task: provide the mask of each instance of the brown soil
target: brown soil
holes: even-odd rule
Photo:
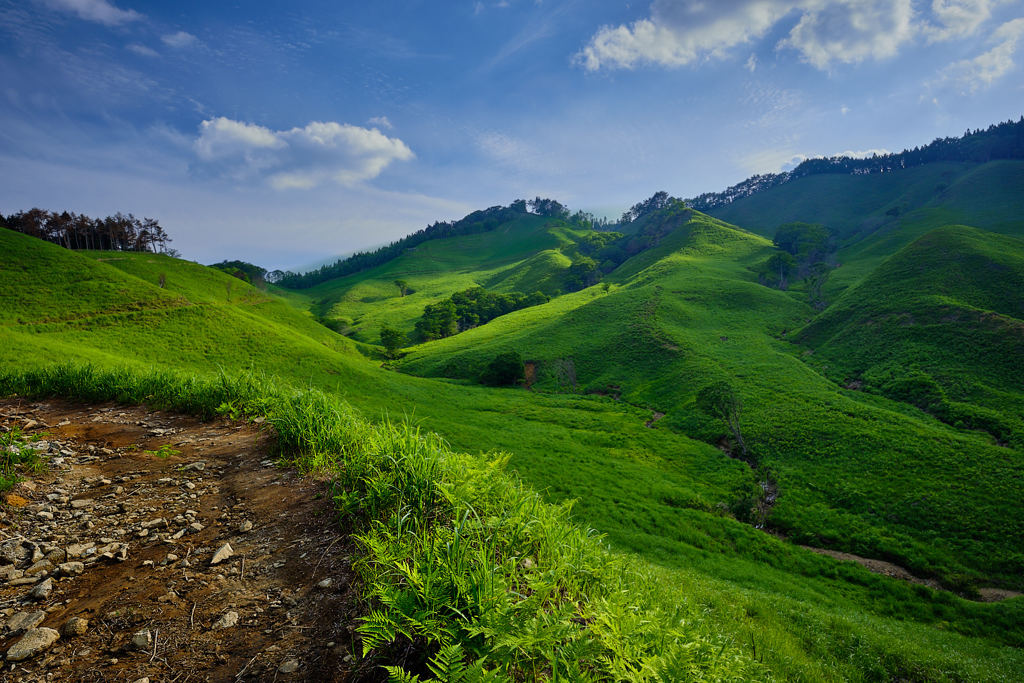
[[[9,504],[0,504],[0,546],[31,554],[12,565],[0,561],[0,655],[21,638],[6,625],[18,613],[45,610],[42,626],[58,630],[73,616],[90,620],[85,635],[64,635],[48,649],[25,661],[4,663],[0,679],[6,681],[209,681],[260,680],[361,680],[374,674],[360,669],[354,625],[359,602],[350,565],[353,544],[339,526],[326,482],[277,468],[271,449],[271,435],[255,426],[221,421],[204,423],[191,418],[112,405],[86,406],[57,402],[31,404],[0,400],[0,424],[6,427],[37,423],[27,430],[48,453],[46,471],[16,486]],[[35,602],[28,596],[34,577],[14,578],[43,556],[55,565],[76,559],[85,565],[79,575],[50,567],[55,589],[47,599]],[[235,554],[213,567],[211,557],[227,542]],[[229,611],[238,614],[236,626],[212,628]],[[137,632],[149,630],[152,642],[143,647],[132,642]],[[103,558],[112,543],[128,544],[125,560],[116,548]],[[167,445],[180,453],[162,456],[151,452]],[[279,670],[294,659],[298,666],[292,673]]]
[[[656,423],[664,417],[665,417],[665,413],[660,412],[652,410],[652,418],[645,423],[645,426],[649,428],[653,428]]]

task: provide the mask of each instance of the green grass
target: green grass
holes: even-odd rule
[[[507,455],[483,459],[454,452],[442,440],[403,423],[368,423],[337,398],[314,389],[299,391],[257,374],[203,378],[168,372],[107,371],[64,365],[41,371],[0,373],[0,395],[61,396],[82,400],[136,403],[208,417],[224,413],[265,417],[277,434],[282,457],[300,467],[333,473],[338,508],[355,527],[362,552],[356,563],[371,607],[360,626],[365,654],[387,664],[399,649],[408,668],[425,672],[428,657],[436,668],[447,653],[468,665],[520,680],[565,677],[581,680],[797,679],[804,680],[1012,680],[1024,662],[1011,630],[1020,623],[1021,600],[1003,605],[975,605],[922,587],[912,588],[804,553],[805,562],[823,574],[792,591],[792,577],[742,561],[750,575],[747,583],[716,578],[699,561],[686,570],[665,570],[608,550],[569,521],[566,507],[552,507],[501,470]],[[871,615],[828,582],[826,575],[844,576],[849,585],[863,584],[879,601],[898,599],[891,587],[901,586],[903,604],[934,612],[935,625]],[[773,553],[785,546],[770,537],[757,534]],[[950,631],[973,623],[974,637]]]
[[[503,292],[519,291],[525,293],[540,291],[551,294],[560,289],[571,262],[574,244],[585,232],[567,228],[560,222],[533,215],[526,215],[490,232],[427,242],[378,267],[363,272],[329,281],[306,290],[289,292],[287,296],[339,330],[360,341],[377,344],[381,326],[388,325],[412,336],[415,321],[421,316],[425,305],[445,299],[454,293],[477,285]],[[393,282],[400,279],[407,281],[412,291],[403,297]]]
[[[539,388],[565,390],[558,373],[571,358],[581,391],[619,392],[624,399],[668,414],[660,425],[697,440],[713,442],[725,434],[724,426],[700,415],[693,407],[695,392],[717,378],[735,382],[746,404],[743,421],[746,438],[762,461],[774,471],[782,493],[771,517],[772,526],[802,542],[895,561],[923,575],[938,576],[953,586],[969,582],[994,582],[1020,588],[1024,559],[1015,549],[1024,538],[1021,459],[1007,457],[985,434],[959,431],[904,405],[845,390],[799,356],[799,349],[777,339],[785,332],[801,327],[815,312],[790,294],[757,285],[748,267],[765,257],[766,241],[699,216],[656,248],[631,260],[612,276],[617,283],[606,293],[598,286],[529,310],[517,312],[460,335],[412,349],[401,368],[421,375],[473,378],[498,351],[515,350],[538,366]],[[950,487],[952,472],[962,472],[966,481]],[[869,339],[858,341],[863,352],[876,347]],[[877,348],[900,348],[892,339]]]
[[[778,337],[815,315],[798,295],[759,286],[751,269],[771,250],[763,238],[700,217],[615,273],[607,292],[599,285],[498,319],[469,332],[413,349],[403,367],[432,377],[417,377],[378,368],[371,348],[335,334],[293,305],[234,280],[229,299],[225,276],[184,262],[133,254],[123,261],[94,261],[121,254],[44,253],[33,239],[0,230],[0,248],[20,254],[18,271],[3,265],[5,293],[0,299],[0,354],[4,370],[40,368],[15,386],[38,393],[61,393],[88,400],[152,401],[161,406],[166,386],[206,386],[221,368],[232,374],[252,367],[280,376],[284,386],[312,387],[343,398],[370,417],[407,416],[424,430],[442,434],[455,452],[508,451],[508,468],[551,503],[576,499],[570,518],[602,532],[615,550],[633,552],[663,568],[648,568],[659,603],[696,605],[708,628],[746,659],[756,654],[777,677],[816,680],[907,678],[925,680],[1011,679],[1020,668],[1021,600],[988,606],[899,583],[800,549],[735,521],[725,511],[754,485],[754,472],[712,446],[724,428],[692,410],[692,395],[713,377],[737,381],[747,405],[744,421],[784,491],[772,519],[798,537],[896,560],[950,577],[962,573],[975,580],[1017,576],[1011,551],[1020,505],[997,511],[980,491],[995,479],[995,497],[1012,491],[1015,464],[981,435],[964,434],[913,408],[878,396],[840,389]],[[75,317],[22,316],[20,292],[43,291],[47,271],[35,264],[38,253],[53,270],[87,271],[126,290],[138,309],[121,310],[116,297],[75,302]],[[511,347],[539,363],[540,381],[535,391],[488,389],[474,383],[475,363]],[[198,380],[163,374],[130,391],[107,379],[34,380],[65,359],[102,368],[128,366],[127,378],[148,377],[154,367],[199,374]],[[332,402],[295,419],[300,452],[320,448],[315,418],[349,420]],[[461,287],[445,274],[445,259],[462,259],[458,267],[472,273],[473,251],[421,245],[438,253],[437,291]],[[977,458],[978,478],[953,491],[932,490],[962,463],[964,451]],[[203,414],[235,399],[227,388],[207,401],[182,400],[167,407]],[[623,397],[567,392],[556,362],[574,358],[580,391],[593,388]],[[393,308],[395,296],[365,303],[367,312]],[[913,494],[935,495],[918,518]],[[653,407],[669,414],[652,428],[644,427]],[[531,237],[509,269],[530,260],[529,253]],[[40,294],[36,308],[61,307]],[[977,530],[980,538],[966,550],[961,542]],[[385,285],[392,274],[368,273]],[[878,514],[877,500],[894,505]]]

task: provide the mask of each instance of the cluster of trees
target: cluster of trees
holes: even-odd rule
[[[790,172],[756,175],[719,193],[705,193],[685,201],[688,206],[705,212],[798,178],[820,174],[860,174],[883,173],[935,162],[985,162],[1000,159],[1024,159],[1024,115],[1020,120],[994,124],[983,130],[966,131],[962,137],[937,138],[927,145],[892,154],[877,155],[867,158],[855,158],[847,156],[837,156],[805,160]]]
[[[5,217],[0,213],[0,225],[62,246],[69,249],[87,249],[121,251],[139,251],[165,253],[176,256],[178,252],[166,246],[172,240],[155,219],[149,218],[140,219],[131,214],[125,215],[119,212],[101,219],[66,211],[59,213],[36,208],[25,211],[20,211]]]
[[[824,283],[832,267],[831,256],[835,249],[835,239],[823,225],[800,222],[793,222],[779,226],[773,241],[775,247],[779,250],[771,255],[761,267],[760,278],[763,284],[783,289],[787,288],[792,278],[802,278],[807,284],[812,306],[823,307],[821,292]]]
[[[474,287],[456,293],[447,299],[425,306],[423,315],[414,327],[422,340],[431,340],[450,336],[487,322],[495,318],[513,311],[548,302],[550,297],[540,292],[531,294],[515,293],[505,294],[490,292],[482,287]]]
[[[262,289],[265,288],[269,274],[267,270],[259,266],[246,262],[238,260],[226,260],[221,262],[209,265],[209,267],[221,270],[237,278]]]

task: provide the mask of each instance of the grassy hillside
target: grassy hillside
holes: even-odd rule
[[[834,547],[901,563],[924,575],[936,575],[951,583],[984,579],[1018,586],[1022,559],[1007,538],[1024,540],[1020,459],[1011,459],[986,435],[959,431],[902,404],[844,389],[803,361],[797,349],[778,339],[784,331],[802,326],[815,313],[791,294],[756,284],[748,265],[761,261],[769,248],[764,240],[696,213],[658,246],[627,262],[613,276],[609,290],[600,285],[533,309],[513,313],[474,330],[412,349],[401,368],[426,376],[474,377],[497,352],[515,349],[536,367],[537,389],[607,392],[667,414],[657,426],[713,443],[726,437],[724,425],[694,410],[694,396],[704,386],[723,379],[733,383],[745,403],[742,423],[752,449],[778,480],[779,497],[769,519],[776,528],[805,543]],[[963,453],[972,451],[971,484],[949,491],[949,471],[965,467]],[[570,366],[577,385],[566,378]]]
[[[577,324],[575,343],[592,350],[578,374],[581,387],[593,369],[596,387],[626,392],[634,404],[667,393],[666,418],[647,428],[652,412],[606,396],[488,389],[460,379],[421,378],[383,370],[365,355],[373,353],[319,325],[313,317],[226,275],[178,260],[144,254],[76,254],[0,229],[0,249],[19,258],[0,261],[5,288],[0,299],[0,357],[4,368],[50,367],[57,361],[90,362],[100,367],[170,368],[207,377],[250,368],[278,375],[289,385],[318,387],[345,398],[370,417],[407,415],[444,436],[455,449],[475,453],[499,448],[512,454],[508,467],[552,502],[577,499],[572,518],[605,533],[614,548],[638,553],[664,567],[655,570],[657,593],[697,607],[712,626],[739,648],[752,647],[778,677],[814,680],[1011,678],[1021,667],[1021,600],[985,605],[888,579],[798,548],[731,518],[757,488],[754,471],[708,444],[721,436],[721,425],[692,411],[692,394],[709,375],[741,381],[751,428],[778,453],[797,452],[786,471],[769,448],[783,497],[777,507],[794,528],[824,531],[835,546],[853,549],[871,532],[897,545],[896,559],[931,553],[940,572],[956,572],[956,563],[970,560],[969,577],[991,569],[971,556],[921,538],[917,525],[908,530],[832,501],[836,478],[866,491],[877,490],[876,468],[885,444],[901,442],[908,432],[932,447],[948,431],[960,446],[967,437],[888,399],[840,390],[802,363],[774,334],[811,316],[808,307],[787,293],[758,286],[748,268],[770,249],[763,239],[699,216],[624,268],[612,282],[498,319],[472,331],[418,348],[408,361],[427,364],[431,347],[462,365],[470,358],[451,344],[476,338],[484,348],[498,349],[503,325],[515,342],[543,343],[531,333],[550,316]],[[45,314],[63,305],[46,293],[49,275],[51,271],[91,273],[96,292],[121,291],[137,308],[123,311],[117,296],[91,296],[73,304],[80,313],[66,320]],[[839,449],[829,444],[816,468],[801,466],[802,449],[815,437],[823,444],[838,433],[834,421],[863,424]],[[1013,536],[1012,511],[957,510],[964,529],[976,529],[981,515]],[[576,353],[568,331],[544,328],[557,360]],[[998,562],[1007,558],[985,530],[977,543]],[[922,444],[900,444],[895,455],[911,461]],[[555,388],[565,373],[543,371],[540,385]],[[30,291],[42,316],[22,313]],[[70,278],[64,297],[74,298],[79,278]],[[892,490],[914,489],[907,478],[894,480]],[[472,252],[465,251],[461,267],[472,273]],[[883,545],[868,536],[864,553]],[[880,432],[857,443],[873,423]],[[969,485],[963,507],[976,503]],[[851,455],[862,449],[871,457],[862,462]],[[988,462],[982,443],[977,466]],[[73,381],[66,392],[85,391]],[[391,307],[397,294],[376,307]],[[851,411],[856,418],[828,416]],[[936,459],[949,465],[941,447]]]
[[[530,214],[521,214],[516,219],[484,233],[426,242],[375,268],[326,282],[305,290],[289,291],[286,296],[293,301],[298,301],[333,327],[361,341],[378,344],[380,328],[386,324],[410,335],[425,306],[470,287],[481,286],[498,291],[531,293],[538,290],[550,295],[563,288],[563,280],[572,262],[576,241],[587,232],[570,228],[564,222]],[[403,297],[394,283],[397,279],[406,281],[412,291]]]
[[[856,175],[828,174],[807,176],[714,209],[711,213],[720,219],[770,237],[780,224],[795,221],[822,223],[835,231],[844,242],[853,242],[893,224],[899,224],[906,215],[922,209],[942,209],[945,223],[964,223],[999,232],[1019,233],[1022,229],[1019,217],[1024,209],[1024,161],[1002,160],[982,164],[941,162],[885,173]]]
[[[856,381],[899,400],[907,401],[962,427],[987,430],[1001,441],[1012,441],[1020,448],[1024,437],[1024,370],[1020,362],[1024,355],[1024,241],[957,225],[931,231],[894,255],[795,335],[797,340],[815,350],[815,363],[844,385]]]
[[[826,300],[832,301],[846,289],[863,279],[887,257],[931,230],[947,225],[962,224],[1019,237],[1024,233],[1024,161],[1002,160],[985,163],[934,163],[893,172],[861,175],[826,174],[806,176],[714,209],[711,213],[718,218],[771,238],[780,224],[795,221],[822,223],[836,235],[838,250],[836,258],[841,267],[831,273],[825,287]]]

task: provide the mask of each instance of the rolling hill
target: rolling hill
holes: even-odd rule
[[[596,285],[564,293],[569,268],[586,253],[594,232],[563,221],[527,213],[473,234],[424,241],[377,265],[305,288],[260,290],[222,272],[162,255],[72,251],[0,229],[0,357],[6,370],[53,367],[58,362],[174,371],[206,378],[251,370],[274,375],[290,386],[315,387],[341,397],[371,417],[405,414],[467,453],[509,452],[509,469],[552,502],[574,501],[573,520],[601,532],[616,551],[635,554],[651,565],[662,588],[704,608],[708,624],[736,644],[755,638],[757,651],[779,677],[818,680],[903,678],[1010,679],[1024,665],[1021,599],[985,604],[873,574],[798,547],[803,544],[890,561],[970,597],[983,587],[1024,588],[1024,507],[1020,443],[964,419],[994,414],[1010,424],[1022,401],[1017,367],[1020,301],[1003,293],[1020,290],[1020,240],[983,230],[902,220],[915,211],[932,210],[934,222],[953,210],[931,195],[930,201],[842,248],[832,279],[851,273],[823,312],[810,305],[800,285],[785,291],[760,284],[757,267],[776,250],[756,226],[738,226],[672,204],[622,228],[628,256]],[[542,290],[554,298],[452,336],[412,346],[382,369],[379,330],[385,323],[411,333],[424,307],[474,285],[502,292]],[[713,382],[730,383],[743,402],[741,424],[752,454],[744,463],[723,422],[696,408],[696,393]],[[528,361],[530,390],[482,388],[476,380],[490,359],[512,349]],[[956,415],[922,407],[892,387],[893,368],[908,368],[920,357],[911,380],[927,374]],[[1013,234],[1011,176],[986,225]],[[906,198],[936,179],[926,165],[896,195]],[[957,182],[987,182],[965,170]],[[401,294],[394,280],[405,280],[412,291]]]

